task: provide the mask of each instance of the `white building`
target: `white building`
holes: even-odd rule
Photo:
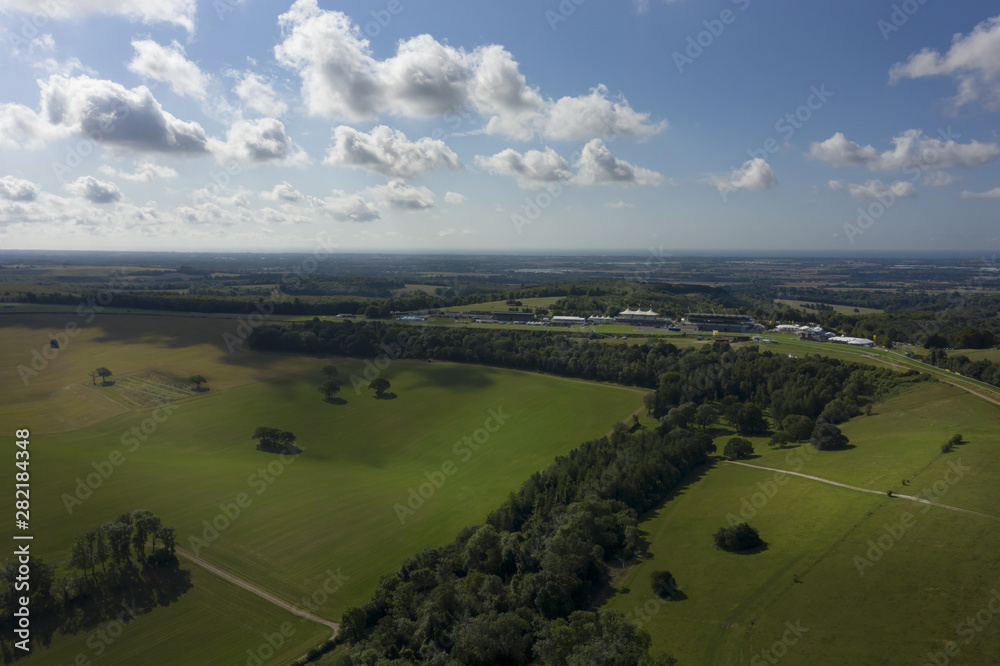
[[[860,338],[845,336],[835,336],[829,338],[828,341],[832,343],[846,344],[851,346],[864,347],[875,347],[875,342],[872,340],[864,338]]]
[[[583,325],[587,323],[584,318],[575,316],[554,316],[550,318],[553,325],[565,325],[569,326],[576,325]]]

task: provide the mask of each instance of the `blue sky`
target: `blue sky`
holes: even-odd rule
[[[320,241],[344,250],[724,250],[845,252],[956,250],[994,251],[1000,242],[1000,7],[993,3],[931,0],[810,2],[743,0],[616,2],[608,0],[299,2],[247,0],[0,0],[0,248],[154,250],[310,250]]]

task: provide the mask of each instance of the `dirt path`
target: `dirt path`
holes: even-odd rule
[[[730,464],[777,472],[808,479],[861,492],[886,496],[887,492],[857,487],[811,475],[795,472],[734,461],[722,461]],[[978,516],[1000,521],[1000,517],[940,503],[918,497],[893,493],[892,497],[930,505],[950,510]]]
[[[298,616],[331,628],[333,632],[331,638],[335,637],[340,628],[338,624],[324,619],[301,609],[273,595],[230,573],[213,565],[198,557],[178,547],[176,553],[219,577],[276,605]]]

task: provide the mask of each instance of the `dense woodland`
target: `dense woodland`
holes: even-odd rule
[[[662,424],[653,430],[618,423],[610,436],[587,442],[530,478],[480,525],[467,527],[446,547],[423,551],[381,580],[372,599],[362,607],[349,609],[343,617],[341,638],[350,645],[338,659],[342,666],[411,664],[462,665],[525,664],[539,658],[550,664],[671,664],[669,655],[649,656],[650,637],[618,612],[591,609],[613,566],[621,566],[642,553],[644,545],[638,529],[640,517],[661,503],[715,452],[712,427],[722,415],[739,432],[763,434],[785,428],[792,433],[805,424],[812,434],[844,421],[918,376],[821,357],[791,358],[750,347],[735,350],[724,342],[681,350],[665,342],[632,346],[603,344],[542,331],[443,329],[415,329],[376,322],[336,323],[316,320],[286,327],[264,326],[248,339],[253,349],[353,355],[441,359],[492,364],[653,388],[645,407]],[[784,439],[800,441],[806,433]]]

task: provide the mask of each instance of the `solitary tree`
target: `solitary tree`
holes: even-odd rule
[[[821,422],[816,424],[810,440],[817,450],[829,450],[843,448],[849,443],[848,437],[842,433],[840,429],[832,423]]]
[[[188,378],[189,383],[194,383],[196,386],[196,391],[201,391],[201,384],[207,382],[207,379],[203,376],[199,374],[195,374]]]
[[[675,594],[677,590],[676,580],[669,571],[654,571],[651,575],[651,588],[657,596],[664,598],[672,598]]]
[[[744,522],[728,527],[720,528],[714,535],[714,540],[717,547],[723,550],[734,552],[746,551],[764,544],[760,537],[758,531]]]
[[[375,379],[369,384],[369,388],[374,390],[376,393],[376,398],[382,398],[386,392],[390,387],[390,382],[384,378],[380,377]]]
[[[340,391],[341,387],[339,383],[332,379],[325,382],[318,387],[318,389],[324,396],[326,400],[330,400],[334,395]]]
[[[102,385],[107,383],[107,378],[113,374],[108,368],[104,367],[99,367],[94,371],[96,375],[102,378]]]
[[[327,378],[331,380],[339,374],[338,370],[333,364],[329,364],[322,367],[321,371]]]
[[[754,454],[752,442],[744,438],[736,437],[729,439],[723,451],[723,454],[727,460],[737,460],[746,458]]]

